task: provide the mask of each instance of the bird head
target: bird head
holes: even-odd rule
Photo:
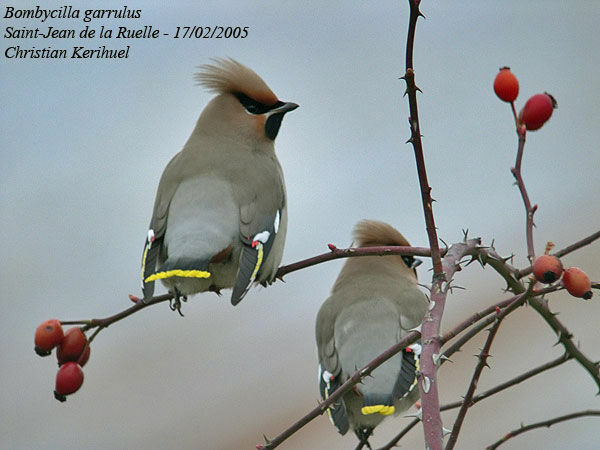
[[[354,227],[353,236],[358,247],[385,246],[410,246],[409,242],[402,234],[389,224],[383,222],[371,220],[362,220]],[[416,267],[422,263],[422,261],[411,256],[397,256],[386,256],[386,258],[393,258],[399,262],[401,261],[400,267],[405,267],[411,271],[416,278]]]
[[[284,114],[299,107],[294,103],[280,101],[263,80],[251,69],[232,59],[213,59],[214,64],[207,64],[200,67],[201,71],[195,75],[196,80],[203,86],[218,95],[206,106],[200,117],[198,124],[204,133],[217,134],[235,139],[252,145],[258,142],[265,142],[272,143],[277,136]]]

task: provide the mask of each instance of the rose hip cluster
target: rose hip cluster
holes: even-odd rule
[[[66,396],[75,392],[82,386],[84,377],[82,368],[89,358],[90,352],[90,347],[87,339],[81,328],[75,327],[63,332],[61,324],[57,319],[49,319],[39,325],[36,330],[34,339],[35,347],[35,352],[40,356],[47,356],[51,354],[52,349],[57,348],[56,354],[58,362],[59,368],[56,379],[56,385],[54,393],[56,399],[62,402],[66,401]]]
[[[559,280],[561,276],[563,285],[572,296],[588,300],[592,298],[591,284],[590,279],[584,271],[576,267],[569,268],[563,271],[563,266],[560,260],[554,256],[545,254],[537,258],[533,264],[533,273],[537,280],[543,283],[549,284]]]
[[[516,118],[519,124],[525,125],[527,130],[532,131],[540,129],[544,124],[552,116],[553,110],[557,107],[557,103],[553,96],[545,92],[545,93],[533,95],[527,101]],[[513,104],[517,97],[519,92],[519,83],[515,75],[511,72],[509,67],[502,67],[496,77],[493,85],[496,95],[503,101]]]

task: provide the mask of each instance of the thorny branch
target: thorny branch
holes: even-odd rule
[[[532,206],[526,189],[524,183],[521,172],[521,167],[522,159],[526,138],[526,130],[525,125],[522,125],[517,128],[518,140],[518,148],[515,167],[510,169],[515,178],[523,199],[526,212],[526,235],[529,264],[532,264],[535,258],[535,252],[533,240],[533,231],[534,223],[533,218],[534,214],[537,209],[537,205]]]
[[[460,430],[468,409],[473,404],[472,401],[478,382],[484,367],[489,367],[487,363],[487,358],[489,357],[492,343],[503,319],[506,315],[516,308],[516,306],[511,307],[512,303],[503,311],[497,314],[494,325],[491,328],[485,343],[478,357],[479,361],[475,369],[470,383],[456,419],[451,433],[446,446],[446,450],[452,450],[456,444]],[[513,301],[513,305],[520,301],[524,297],[530,297],[534,283],[530,283],[530,289],[521,295],[521,297]]]
[[[418,18],[422,15],[419,9],[420,0],[409,0],[410,13],[406,49],[406,70],[403,78],[406,83],[410,114],[409,120],[411,135],[409,141],[413,146],[421,192],[426,228],[430,245],[433,268],[433,279],[430,298],[430,308],[422,324],[422,351],[420,359],[420,371],[418,384],[422,403],[425,442],[427,447],[433,450],[442,450],[442,424],[439,408],[439,399],[437,383],[436,365],[434,361],[434,355],[439,354],[440,344],[438,339],[448,290],[443,287],[444,283],[448,286],[451,275],[445,272],[439,249],[437,233],[433,214],[431,188],[428,182],[424,158],[416,94],[418,89],[415,83],[415,75],[413,61],[414,40]]]
[[[600,230],[596,232],[554,253],[552,254],[559,258],[590,244],[591,243],[600,238]],[[517,279],[519,279],[532,273],[533,270],[531,265],[523,269],[520,270],[519,269],[515,275]]]
[[[565,353],[556,359],[541,365],[522,374],[503,383],[485,391],[473,397],[471,403],[473,405],[480,401],[504,390],[514,386],[524,381],[545,371],[558,366],[571,359],[572,357]],[[395,447],[398,442],[415,426],[419,423],[420,419],[416,418],[407,425],[391,440],[384,446],[377,450],[389,450]],[[440,411],[445,411],[458,408],[463,405],[463,400],[451,403],[440,406]]]
[[[411,344],[417,341],[419,334],[416,330],[406,336],[397,343],[378,356],[361,369],[356,371],[350,378],[330,395],[327,399],[320,403],[311,411],[287,429],[273,439],[268,439],[265,445],[257,445],[257,449],[262,450],[270,450],[275,448],[301,428],[316,417],[324,413],[330,405],[340,399],[340,397],[372,372],[376,368]]]
[[[379,256],[392,255],[415,256],[431,256],[430,248],[399,246],[385,246],[371,247],[349,248],[341,249],[332,244],[328,244],[330,251],[316,256],[287,265],[279,267],[275,278],[282,279],[286,275],[292,272],[324,262],[341,258],[365,256]]]
[[[560,416],[555,418],[525,426],[526,425],[521,425],[521,427],[510,432],[496,442],[487,447],[486,450],[493,450],[497,448],[508,440],[520,434],[538,428],[549,427],[557,423],[582,417],[589,416],[600,416],[600,410],[587,410]]]

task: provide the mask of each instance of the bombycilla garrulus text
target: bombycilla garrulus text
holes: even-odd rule
[[[321,306],[316,323],[316,335],[319,364],[319,382],[321,395],[324,400],[353,374],[420,325],[428,307],[427,296],[418,288],[415,267],[419,261],[410,256],[391,255],[355,257],[347,259],[332,289],[331,294]],[[342,436],[351,428],[361,440],[388,415],[398,414],[409,408],[419,398],[416,377],[420,345],[414,344],[381,365],[327,410],[330,418]],[[394,227],[382,222],[363,220],[357,224],[354,230],[354,240],[357,247],[378,246],[409,246],[408,241]]]
[[[297,108],[298,104],[281,101],[254,71],[232,59],[215,59],[214,64],[204,65],[196,76],[200,84],[217,95],[205,107],[183,149],[173,157],[164,170],[160,180],[142,258],[142,290],[146,301],[153,296],[155,280],[160,280],[175,297],[175,307],[179,310],[179,297],[206,291],[218,292],[224,288],[233,288],[231,299],[233,306],[240,302],[253,282],[268,284],[272,282],[282,258],[287,224],[286,192],[282,170],[273,148],[284,114]]]

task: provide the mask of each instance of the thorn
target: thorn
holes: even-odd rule
[[[430,292],[431,292],[431,286],[426,284],[417,283],[417,285],[426,289]]]
[[[495,238],[493,238],[491,243],[490,246],[494,251],[495,249],[494,245],[495,243]]]
[[[413,414],[408,414],[402,417],[412,417],[416,418],[420,420],[422,420],[422,410],[420,407],[417,412]]]
[[[414,139],[412,137],[410,138],[405,142],[406,144],[411,143],[411,144],[414,143]]]
[[[507,261],[511,261],[512,262],[514,255],[515,254],[512,254],[508,257],[503,257],[502,260],[505,264]]]
[[[440,237],[437,238],[444,244],[446,251],[447,251],[449,247],[447,243]]]
[[[423,391],[426,395],[429,391],[431,386],[431,381],[428,376],[424,376],[423,379],[422,384],[423,382]]]
[[[269,445],[270,445],[272,441],[263,434],[263,438],[268,446]]]
[[[415,85],[416,92],[417,91],[423,93],[423,92],[419,87]]]
[[[452,363],[455,362],[453,361],[448,357],[444,354],[441,354],[440,357],[441,360],[446,360]]]
[[[495,310],[497,315],[500,315],[501,313],[501,309],[497,306],[496,305]]]
[[[442,427],[443,436],[445,436],[449,434],[451,434],[452,431],[444,427]]]
[[[129,294],[128,296],[130,300],[134,303],[138,303],[140,300],[140,298],[132,294]]]
[[[420,323],[417,327],[407,330],[410,331],[417,331],[417,332],[421,333],[421,325]]]

